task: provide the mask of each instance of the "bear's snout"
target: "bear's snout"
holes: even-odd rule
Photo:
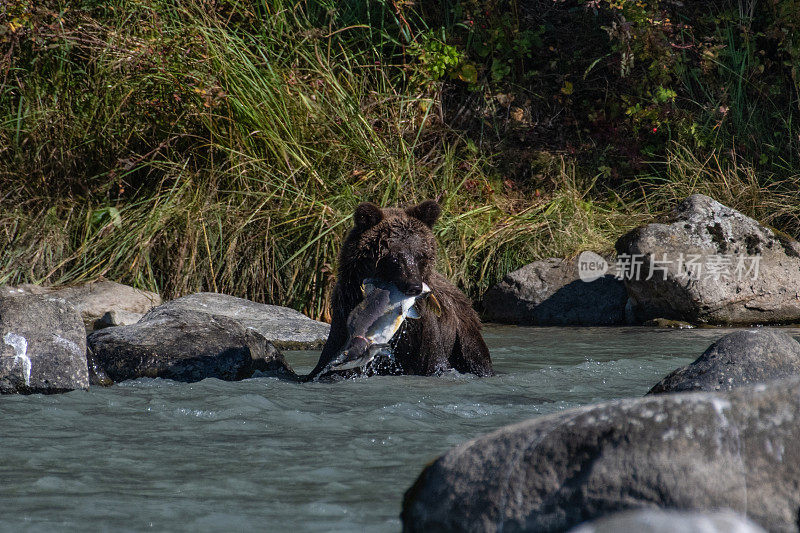
[[[410,282],[397,282],[396,285],[401,292],[408,296],[417,296],[421,294],[423,289],[422,283],[415,281]]]
[[[423,281],[419,266],[410,253],[400,253],[390,254],[380,261],[376,273],[376,277],[390,283],[395,284],[400,291],[409,296],[417,296],[421,294],[423,289]]]

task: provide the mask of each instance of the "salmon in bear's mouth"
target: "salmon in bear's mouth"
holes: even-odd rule
[[[414,304],[420,299],[432,297],[430,288],[423,282],[421,294],[410,296],[404,293],[394,284],[374,279],[365,279],[362,285],[363,299],[353,310],[347,318],[348,340],[343,350],[332,359],[325,370],[326,372],[359,368],[369,364],[379,353],[388,353],[390,349],[390,342],[407,318],[418,319],[420,315]]]

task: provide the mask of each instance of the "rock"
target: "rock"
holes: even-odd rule
[[[699,323],[726,325],[743,325],[797,322],[800,317],[800,243],[781,234],[775,233],[754,220],[703,195],[692,195],[681,202],[667,223],[649,225],[636,229],[620,238],[616,244],[618,262],[627,261],[626,284],[629,296],[629,322],[640,323],[653,318],[664,318]]]
[[[105,372],[96,361],[92,350],[87,347],[87,361],[89,373],[89,381],[90,385],[97,386],[108,387],[114,385],[114,381],[110,379]]]
[[[655,533],[766,533],[764,529],[746,518],[730,510],[725,510],[709,512],[691,512],[655,509],[643,509],[612,514],[574,528],[569,533],[617,533],[622,532]]]
[[[45,287],[27,284],[16,287],[8,286],[3,286],[0,291],[0,295],[15,296],[34,294],[47,294],[53,297],[63,299],[78,309],[81,314],[87,330],[91,331],[96,321],[100,319],[108,312],[129,313],[136,313],[142,315],[162,302],[160,296],[152,292],[136,289],[132,287],[109,281],[100,281],[91,283],[61,288]]]
[[[86,342],[85,331],[80,315],[75,308],[61,300],[47,296],[26,295],[21,297],[0,298],[0,393],[59,393],[77,389],[87,389],[89,385],[86,357]]]
[[[188,310],[202,313],[215,317],[225,317],[235,321],[244,327],[255,330],[280,349],[320,349],[326,340],[329,332],[329,325],[309,318],[296,310],[280,306],[261,304],[244,299],[217,293],[196,293],[170,301],[150,311],[142,320],[148,320],[165,311],[177,311]]]
[[[22,284],[17,286],[5,285],[0,286],[0,297],[18,296],[41,295],[50,292],[47,287],[31,284]]]
[[[102,329],[88,336],[88,344],[98,374],[103,374],[114,382],[144,377],[172,379],[178,381],[193,382],[208,378],[227,380],[239,380],[250,377],[257,371],[293,379],[295,375],[284,359],[282,353],[256,331],[247,329],[232,319],[191,310],[168,308],[152,315],[148,314],[136,324]]]
[[[730,390],[737,387],[800,375],[800,344],[787,333],[773,329],[754,329],[743,331],[739,331],[726,335],[713,344],[694,362],[672,372],[650,390],[648,394],[671,392]]]
[[[589,282],[581,280],[578,269],[578,258],[571,260],[552,258],[531,263],[510,273],[499,283],[488,290],[483,297],[484,317],[488,321],[525,325],[554,326],[581,325],[610,326],[624,323],[627,294],[623,282],[608,274]],[[597,256],[602,261],[603,257]]]
[[[109,281],[101,281],[53,291],[51,295],[63,298],[77,308],[81,313],[85,324],[90,327],[107,312],[113,311],[143,314],[161,303],[161,299],[159,295],[152,292],[136,289],[132,287]]]
[[[105,314],[94,322],[93,326],[94,330],[98,330],[108,327],[136,324],[145,314],[131,312],[123,310],[114,310],[105,313]]]
[[[661,318],[655,318],[647,321],[642,324],[644,326],[651,327],[655,327],[669,329],[692,329],[696,326],[690,323],[676,320],[672,320]]]
[[[659,395],[615,401],[578,408],[508,426],[488,435],[467,442],[450,450],[427,467],[405,495],[402,516],[405,531],[562,531],[590,519],[621,510],[658,507],[686,510],[711,510],[727,508],[743,514],[770,531],[796,531],[800,501],[800,383],[800,377],[718,393],[705,392]]]

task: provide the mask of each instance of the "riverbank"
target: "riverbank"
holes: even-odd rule
[[[765,30],[791,24],[790,15],[758,11],[744,24],[724,8],[704,18],[688,10],[682,15],[697,33],[690,49],[674,31],[657,51],[640,49],[648,31],[662,32],[665,14],[623,12],[635,30],[628,45],[636,56],[633,70],[622,76],[620,39],[600,28],[618,13],[601,1],[593,11],[568,3],[537,13],[535,2],[496,5],[478,21],[455,4],[438,13],[359,2],[330,11],[321,3],[248,2],[237,4],[123,0],[85,4],[86,10],[62,9],[55,3],[12,2],[0,9],[2,85],[0,104],[0,283],[72,284],[104,277],[159,293],[166,299],[206,290],[293,307],[315,318],[326,318],[339,244],[357,202],[368,199],[389,206],[437,197],[444,209],[437,231],[440,269],[476,300],[507,273],[536,259],[571,256],[586,249],[609,253],[618,236],[665,213],[690,193],[703,193],[791,236],[798,235],[800,206],[794,127],[796,93],[782,59],[792,47]],[[577,54],[561,29],[575,13],[593,54]],[[647,63],[676,67],[664,76],[648,77]],[[479,37],[492,45],[485,57],[474,46]],[[506,37],[487,36],[500,26],[512,28]],[[691,82],[677,74],[680,65],[696,77]],[[603,105],[597,87],[609,87]]]

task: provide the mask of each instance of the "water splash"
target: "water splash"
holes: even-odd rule
[[[24,374],[26,386],[30,386],[30,380],[32,367],[32,363],[30,359],[27,355],[27,340],[20,335],[9,332],[3,338],[4,343],[12,347],[14,351],[14,364],[21,362]]]

